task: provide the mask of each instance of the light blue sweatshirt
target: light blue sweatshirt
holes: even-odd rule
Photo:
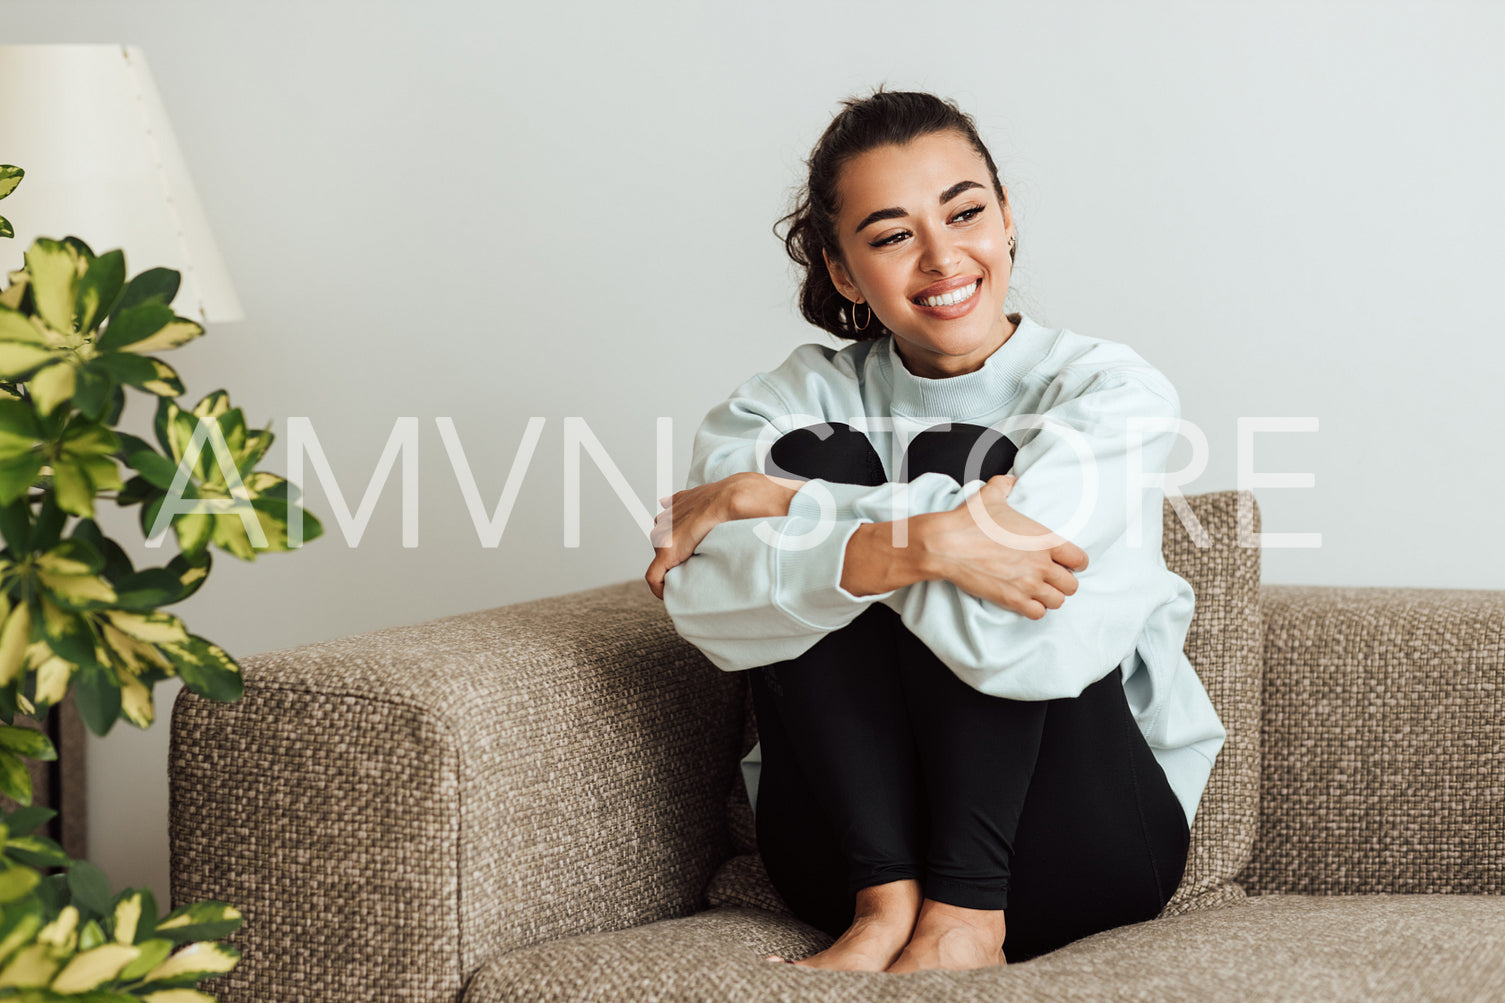
[[[724,671],[740,671],[794,658],[856,618],[873,602],[882,602],[960,678],[980,692],[1021,701],[1073,697],[1121,665],[1129,707],[1191,823],[1226,731],[1183,649],[1195,605],[1191,586],[1164,566],[1161,476],[1178,433],[1179,397],[1169,380],[1127,345],[1045,327],[1022,315],[1016,331],[975,372],[928,379],[909,372],[889,336],[836,348],[814,343],[798,346],[776,370],[755,374],[709,412],[695,435],[688,488],[747,471],[763,471],[771,444],[789,430],[825,421],[846,423],[866,433],[893,479],[907,443],[922,430],[952,421],[994,427],[1018,446],[1007,504],[1080,546],[1090,558],[1076,592],[1037,621],[965,592],[948,580],[925,581],[873,595],[854,596],[840,585],[847,542],[860,524],[955,509],[984,486],[981,474],[962,483],[937,471],[875,487],[810,479],[793,495],[787,516],[727,521],[712,528],[690,558],[666,572],[663,599],[675,629]],[[761,744],[741,761],[749,802],[756,806]]]

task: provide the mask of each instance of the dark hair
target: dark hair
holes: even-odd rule
[[[845,265],[834,225],[839,207],[837,181],[845,165],[856,156],[880,146],[904,144],[919,137],[952,130],[965,138],[986,162],[999,203],[1007,201],[993,159],[977,132],[972,118],[951,102],[925,92],[885,91],[882,84],[868,97],[844,99],[843,108],[829,124],[806,162],[809,170],[807,182],[795,194],[795,208],[774,225],[791,224],[783,238],[788,256],[806,271],[800,292],[800,312],[809,322],[841,338],[858,341],[875,339],[889,332],[874,316],[860,332],[853,323],[853,304],[836,289],[825,264],[822,252]],[[1017,250],[1010,249],[1011,262]]]

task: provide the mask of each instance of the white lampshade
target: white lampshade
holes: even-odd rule
[[[145,58],[138,47],[114,45],[0,45],[0,163],[14,164],[27,173],[17,189],[0,204],[0,212],[15,228],[14,240],[0,239],[0,265],[6,272],[22,267],[25,251],[36,237],[80,237],[97,253],[123,248],[129,277],[156,266],[176,269],[183,278],[173,306],[177,313],[205,323],[242,320],[241,305],[217,249]]]

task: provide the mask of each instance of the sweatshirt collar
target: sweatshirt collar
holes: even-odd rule
[[[948,417],[958,421],[993,415],[1018,392],[1025,376],[1043,360],[1053,344],[1055,332],[1021,314],[1016,331],[973,372],[950,377],[929,378],[910,373],[897,351],[892,333],[886,334],[876,353],[879,373],[892,387],[891,408],[893,413],[916,418]]]

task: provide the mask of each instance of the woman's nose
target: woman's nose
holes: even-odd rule
[[[948,237],[941,237],[927,241],[920,258],[919,265],[924,270],[948,274],[954,267],[960,257],[960,253]]]

